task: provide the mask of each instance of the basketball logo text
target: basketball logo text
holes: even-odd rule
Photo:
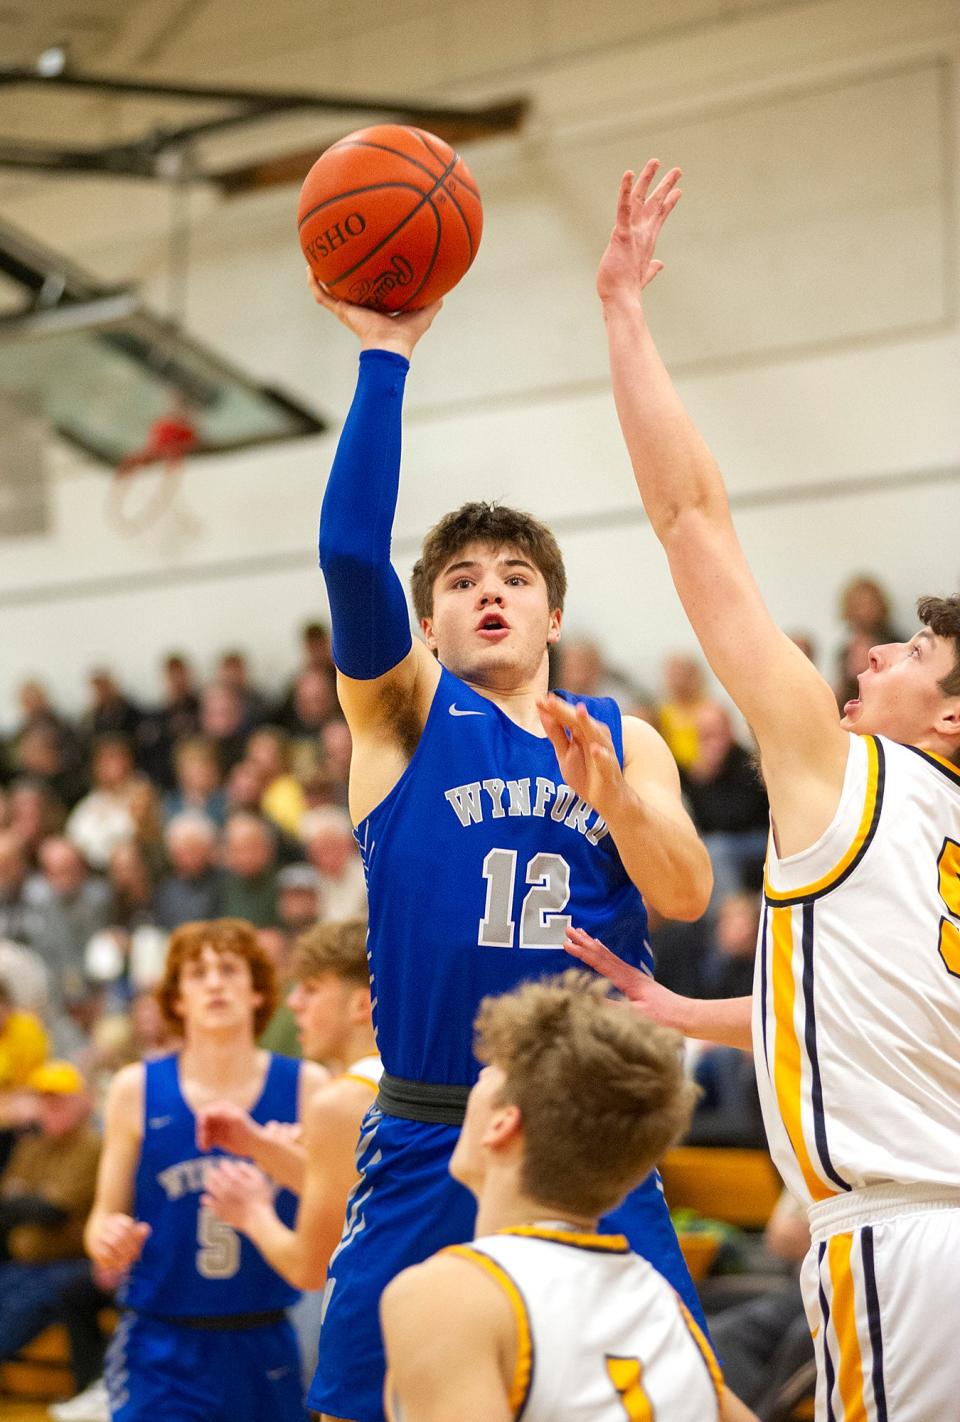
[[[356,304],[379,303],[394,289],[405,286],[413,280],[414,272],[412,265],[402,256],[396,254],[392,257],[390,266],[374,277],[360,279],[351,285],[348,300]]]
[[[335,223],[310,241],[305,249],[308,259],[314,260],[329,256],[337,249],[346,245],[349,240],[362,234],[366,227],[366,220],[360,212],[352,212],[343,219]]]

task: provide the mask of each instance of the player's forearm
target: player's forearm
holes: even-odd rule
[[[408,362],[400,353],[377,349],[361,353],[359,377],[354,399],[342,432],[323,500],[319,536],[319,553],[330,605],[334,659],[339,670],[351,679],[370,680],[387,673],[405,657],[413,645],[404,589],[390,561],[391,538],[399,488],[402,397]]]
[[[676,995],[674,1017],[668,1024],[688,1037],[737,1048],[748,1052],[752,1050],[752,1000],[748,996],[725,999],[697,999]]]
[[[318,1270],[314,1267],[309,1250],[296,1232],[283,1224],[272,1205],[264,1203],[251,1208],[242,1226],[243,1231],[259,1250],[267,1262],[293,1286],[302,1289],[320,1288],[325,1279],[325,1270]]]
[[[275,1182],[299,1195],[302,1191],[305,1172],[305,1148],[300,1144],[259,1134],[254,1142],[251,1157],[256,1165]]]
[[[607,823],[627,873],[649,904],[665,917],[687,920],[697,919],[706,909],[712,889],[713,875],[708,853],[691,826],[677,822],[646,802],[624,782],[620,790],[617,805],[606,814]]]
[[[623,293],[604,302],[603,311],[607,332],[613,391],[618,415],[643,504],[656,534],[664,542],[683,515],[696,512],[710,520],[725,521],[728,517],[727,497],[719,470],[709,450],[687,412],[656,347],[646,321],[641,297],[635,293]]]

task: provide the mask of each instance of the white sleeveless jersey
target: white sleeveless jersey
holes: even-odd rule
[[[754,1049],[765,1122],[772,1154],[789,1191],[810,1203],[859,1187],[884,1183],[960,1186],[960,769],[937,756],[878,737],[852,735],[841,800],[832,824],[811,848],[781,860],[769,849],[754,991]]]
[[[575,1233],[547,1226],[512,1228],[445,1251],[469,1259],[495,1279],[510,1299],[517,1322],[518,1350],[510,1402],[515,1417],[527,1422],[627,1422],[717,1422],[722,1378],[710,1346],[674,1291],[647,1262],[631,1251],[625,1237]]]
[[[369,1055],[356,1061],[345,1070],[338,1079],[346,1079],[359,1081],[370,1086],[375,1093],[378,1089],[383,1072],[383,1065],[379,1055]]]

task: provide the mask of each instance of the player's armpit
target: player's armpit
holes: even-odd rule
[[[381,1299],[381,1317],[387,1356],[387,1385],[393,1417],[406,1422],[449,1422],[453,1418],[482,1418],[486,1422],[509,1422],[514,1415],[509,1400],[517,1349],[516,1327],[506,1295],[481,1269],[456,1256],[442,1254],[402,1273],[389,1284]]]

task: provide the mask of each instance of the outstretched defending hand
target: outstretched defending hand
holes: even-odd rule
[[[570,927],[563,947],[568,953],[610,980],[628,999],[640,1014],[658,1024],[674,1028],[679,1028],[679,1007],[682,1001],[680,997],[656,982],[650,975],[632,966],[616,955],[598,940],[579,929]]]
[[[361,340],[363,349],[389,350],[409,358],[418,341],[429,328],[442,306],[442,299],[416,311],[392,315],[331,297],[314,275],[311,269],[307,267],[307,282],[315,301],[331,313]]]
[[[627,171],[621,180],[615,225],[598,269],[597,292],[603,302],[620,295],[637,295],[663,268],[663,263],[655,258],[654,253],[660,231],[667,217],[680,200],[681,190],[675,187],[681,176],[680,168],[670,169],[649,196],[648,191],[659,165],[658,159],[650,159],[635,182],[633,171]]]
[[[625,788],[625,783],[609,729],[604,724],[590,716],[583,703],[571,704],[551,693],[537,700],[540,720],[555,750],[564,781],[606,819]]]
[[[138,1259],[151,1230],[148,1224],[136,1221],[127,1214],[115,1213],[106,1216],[102,1221],[94,1239],[90,1241],[90,1255],[95,1265],[100,1269],[116,1275],[123,1275]]]
[[[239,1230],[245,1229],[252,1213],[258,1208],[273,1203],[273,1186],[261,1171],[249,1163],[236,1161],[225,1161],[208,1170],[205,1179],[205,1192],[201,1198],[201,1204],[226,1223]]]

